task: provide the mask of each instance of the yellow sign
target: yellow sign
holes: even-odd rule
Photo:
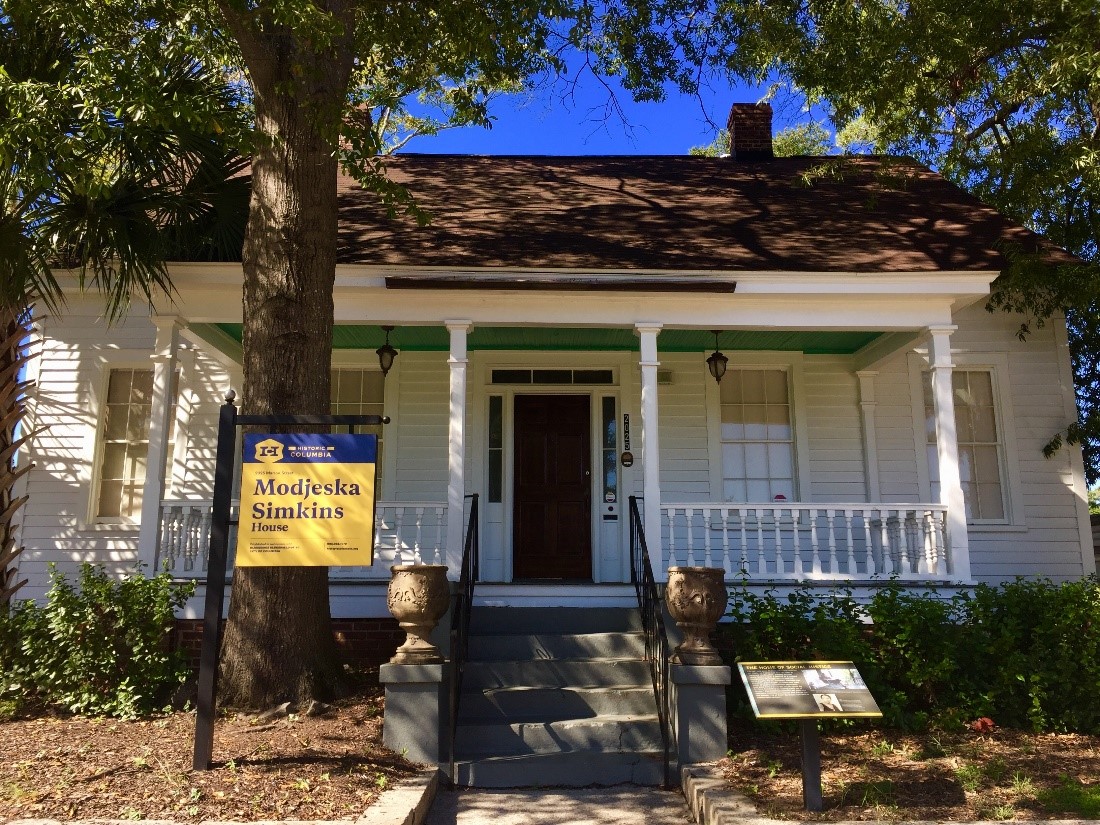
[[[373,550],[377,440],[375,435],[245,434],[244,439],[236,566],[367,566],[373,563]]]

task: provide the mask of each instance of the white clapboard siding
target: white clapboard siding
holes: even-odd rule
[[[814,502],[839,502],[862,501],[866,495],[866,488],[856,380],[847,357],[806,356],[802,373],[803,386],[801,395],[805,400],[805,410],[794,413],[804,415],[808,437],[809,487]]]
[[[658,386],[658,406],[660,449],[660,480],[663,500],[691,500],[708,499],[711,494],[709,437],[704,379],[710,380],[699,355],[688,353],[661,353],[661,370],[671,370],[672,382]],[[641,444],[641,421],[633,429],[632,437]]]
[[[397,398],[387,411],[394,419],[386,429],[386,460],[395,462],[394,473],[395,483],[393,491],[386,491],[386,497],[398,500],[445,500],[447,495],[448,468],[447,449],[449,430],[449,371],[446,352],[409,352],[400,353],[400,370],[394,374],[398,379]],[[466,424],[468,434],[474,422],[468,418]],[[471,439],[467,437],[468,451]],[[467,461],[472,460],[468,452]]]

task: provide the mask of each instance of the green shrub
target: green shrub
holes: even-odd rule
[[[731,592],[731,623],[721,628],[737,660],[844,659],[856,664],[883,711],[885,724],[906,728],[925,727],[931,720],[952,727],[987,715],[1003,726],[1100,734],[1100,704],[1094,698],[1100,691],[1100,583],[1094,578],[1057,585],[1045,580],[1020,580],[997,587],[981,585],[947,600],[932,591],[912,592],[896,580],[879,589],[865,607],[855,601],[850,591],[838,591],[823,598],[807,585],[781,598],[772,590],[758,596],[744,588]],[[733,691],[734,709],[743,702],[743,691]]]
[[[119,580],[110,577],[102,567],[83,564],[75,587],[51,567],[51,583],[45,606],[24,600],[7,616],[0,616],[0,700],[61,705],[76,713],[132,717],[159,709],[188,675],[188,666],[180,653],[168,650],[167,639],[176,611],[194,591],[194,584],[176,585],[166,573],[148,579],[139,573]]]

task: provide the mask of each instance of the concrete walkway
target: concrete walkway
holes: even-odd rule
[[[424,825],[684,825],[693,821],[681,792],[634,786],[615,786],[600,788],[517,789],[503,790],[479,789],[439,790]]]

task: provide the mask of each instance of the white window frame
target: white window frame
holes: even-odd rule
[[[97,372],[89,394],[89,412],[80,480],[82,486],[86,491],[77,530],[84,531],[139,532],[140,518],[132,520],[98,516],[99,495],[102,478],[101,469],[105,445],[103,437],[110,375],[114,370],[155,370],[155,365],[148,352],[119,350],[111,353],[110,357],[99,355],[95,368]],[[173,465],[177,465],[189,445],[184,431],[189,415],[182,409],[185,393],[188,359],[177,359],[177,390]],[[166,467],[166,475],[173,472],[173,467]]]
[[[1008,532],[1025,530],[1021,477],[1019,466],[1017,430],[1014,422],[1008,352],[974,352],[962,353],[952,351],[953,371],[985,371],[990,374],[1001,448],[1001,479],[1005,509],[1004,517],[1000,519],[967,519],[968,527],[974,532]],[[909,354],[908,363],[914,427],[914,441],[919,489],[925,501],[931,502],[932,496],[925,421],[923,374],[930,371],[928,352],[920,349]]]
[[[735,369],[784,369],[787,374],[793,445],[794,481],[794,496],[791,503],[813,502],[805,409],[804,354],[789,352],[726,352],[728,358],[727,371]],[[707,369],[704,352],[700,357],[700,366],[704,375],[705,397],[710,459],[710,485],[712,502],[724,502],[724,474],[721,432],[721,411],[720,388]]]

